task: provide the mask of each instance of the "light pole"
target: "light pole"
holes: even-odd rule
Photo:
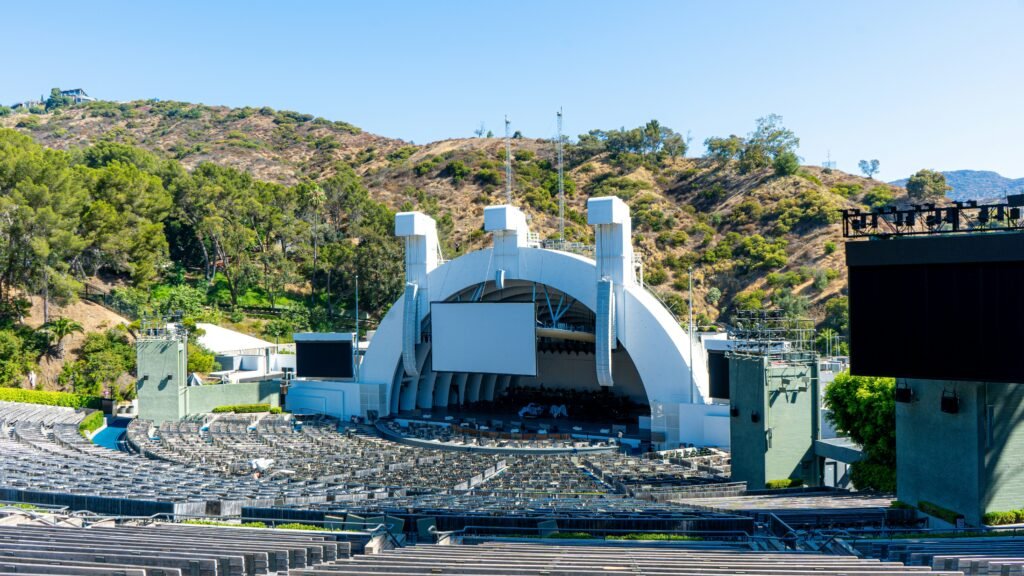
[[[692,280],[693,268],[691,265],[688,269],[689,321],[689,365],[690,387],[690,398],[691,404],[696,403],[695,396],[694,370],[693,366],[694,358],[693,347],[694,331],[693,308],[693,287]]]
[[[359,359],[359,276],[357,273],[355,276],[355,343],[354,356],[356,381],[359,381],[360,364]]]

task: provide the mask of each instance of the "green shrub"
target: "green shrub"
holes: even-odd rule
[[[28,390],[17,388],[0,388],[0,401],[4,401],[77,408],[89,408],[98,409],[101,405],[101,398],[94,396],[89,396],[60,392]]]
[[[636,540],[659,541],[703,541],[702,537],[678,534],[662,533],[631,533],[622,535],[610,535],[605,538],[608,540]]]
[[[774,171],[777,176],[787,176],[796,174],[800,168],[799,159],[796,154],[790,151],[785,151],[778,155],[773,162]]]
[[[465,163],[459,160],[455,160],[447,164],[443,171],[443,175],[451,177],[454,183],[460,183],[470,172],[470,170]]]
[[[207,374],[218,370],[222,367],[215,361],[215,354],[197,343],[189,341],[187,345],[187,370],[189,373],[196,372]]]
[[[271,405],[267,403],[260,404],[250,404],[228,405],[215,407],[211,412],[214,413],[234,413],[238,414],[251,413],[273,412]],[[280,413],[279,407],[276,413]]]
[[[831,255],[836,251],[837,247],[836,243],[831,241],[827,241],[824,245],[824,253],[827,255]]]
[[[79,432],[82,436],[87,438],[93,433],[104,425],[104,414],[100,411],[93,411],[82,420],[78,427]]]
[[[235,523],[220,521],[192,519],[182,521],[183,524],[210,526],[238,527],[261,528],[267,528],[267,525],[263,522],[255,522]]]
[[[1018,513],[1024,513],[1024,510],[1019,510],[1017,511],[999,511],[986,513],[983,517],[983,524],[993,526],[1013,524],[1018,522]]]
[[[803,479],[798,479],[788,478],[786,479],[782,479],[770,480],[766,482],[766,488],[771,489],[778,489],[795,488],[803,485]]]
[[[918,508],[921,512],[940,519],[950,524],[956,524],[957,519],[962,518],[962,515],[956,512],[927,501],[920,501],[918,504]]]
[[[323,526],[298,523],[286,523],[284,524],[277,525],[274,527],[278,529],[293,530],[325,531],[335,531]]]

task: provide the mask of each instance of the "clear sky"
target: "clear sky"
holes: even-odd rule
[[[855,171],[859,159],[879,158],[884,180],[899,179],[920,168],[996,170],[1008,177],[1024,177],[1021,140],[1024,129],[1024,0],[703,1],[458,1],[264,2],[52,0],[5,3],[0,11],[0,102],[7,104],[47,92],[52,86],[86,88],[93,96],[114,100],[157,98],[237,106],[248,105],[290,109],[354,123],[368,131],[421,143],[444,138],[470,136],[481,122],[499,135],[505,113],[526,136],[552,137],[558,106],[565,108],[565,133],[575,135],[593,128],[633,127],[653,118],[693,138],[693,154],[702,153],[706,136],[748,133],[757,117],[778,112],[801,139],[800,153],[806,163],[821,164],[829,151],[841,170]]]

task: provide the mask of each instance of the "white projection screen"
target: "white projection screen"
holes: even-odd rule
[[[433,371],[438,372],[454,372],[537,376],[536,321],[534,303],[433,302],[431,308]]]

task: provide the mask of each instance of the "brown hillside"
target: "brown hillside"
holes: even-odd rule
[[[707,322],[719,321],[738,294],[764,303],[789,293],[800,296],[812,305],[810,313],[821,318],[821,304],[846,288],[838,217],[841,208],[863,206],[871,189],[898,196],[904,190],[845,173],[806,166],[793,176],[777,177],[769,170],[740,175],[735,166],[701,158],[621,159],[603,153],[581,159],[571,146],[567,152],[567,238],[591,243],[591,231],[585,224],[585,199],[595,195],[617,194],[629,203],[634,217],[635,245],[643,255],[647,281],[678,313],[685,312],[687,268],[694,266],[695,310]],[[483,207],[504,201],[504,142],[496,138],[452,139],[419,146],[362,132],[348,124],[268,109],[213,107],[178,103],[145,101],[122,104],[101,102],[40,115],[18,114],[0,119],[0,126],[17,127],[48,147],[70,149],[108,138],[128,142],[181,161],[187,168],[208,161],[248,171],[259,178],[291,184],[303,178],[319,179],[330,175],[338,161],[352,165],[374,197],[396,210],[423,210],[438,219],[447,257],[485,245],[481,230]],[[545,239],[557,236],[557,204],[552,141],[516,138],[513,142],[514,200],[531,217],[531,227]]]

